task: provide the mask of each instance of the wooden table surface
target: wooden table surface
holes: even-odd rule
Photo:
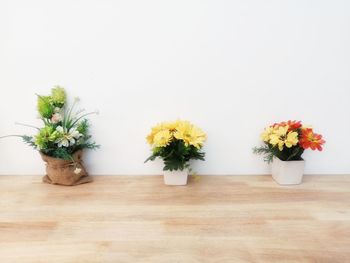
[[[350,175],[330,175],[328,176],[306,176],[302,185],[285,187],[279,186],[268,176],[202,176],[199,181],[191,181],[188,186],[173,187],[163,185],[162,176],[96,176],[94,183],[72,187],[67,187],[43,184],[40,176],[0,176],[0,263],[57,263],[71,263],[165,262],[169,263],[178,262],[190,263],[195,262],[279,262],[316,262],[343,263],[350,262]]]

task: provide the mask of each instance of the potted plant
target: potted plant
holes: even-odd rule
[[[40,118],[44,125],[40,128],[34,126],[21,124],[37,129],[37,133],[33,136],[21,135],[9,135],[20,137],[28,144],[38,150],[43,160],[46,164],[46,170],[47,174],[43,179],[44,182],[53,184],[66,185],[76,185],[91,182],[92,178],[87,173],[83,165],[82,157],[84,149],[95,149],[100,147],[94,143],[90,141],[91,137],[89,134],[89,125],[88,120],[84,117],[97,112],[84,113],[84,109],[74,112],[74,108],[79,100],[78,98],[74,99],[74,104],[70,107],[66,107],[66,93],[63,87],[56,86],[51,91],[51,95],[47,96],[38,95],[37,108]]]
[[[253,149],[254,153],[265,155],[264,160],[269,163],[272,163],[272,178],[278,183],[282,185],[286,185],[301,184],[304,170],[305,162],[302,157],[302,155],[306,149],[323,151],[322,147],[325,142],[320,134],[316,134],[311,127],[303,126],[301,121],[288,121],[286,122],[277,123],[265,128],[265,129],[261,136],[264,143],[264,145],[260,147],[256,147]]]
[[[153,161],[158,157],[162,159],[164,163],[164,181],[166,185],[186,185],[187,183],[188,175],[190,171],[190,160],[203,160],[204,162],[205,153],[201,151],[203,144],[206,140],[206,134],[199,128],[187,121],[178,120],[174,122],[164,122],[152,128],[151,133],[147,136],[147,140],[152,148],[152,155],[144,162]]]

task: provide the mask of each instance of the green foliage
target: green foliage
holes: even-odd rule
[[[73,149],[65,148],[59,148],[55,147],[51,148],[47,148],[40,151],[46,155],[51,156],[55,158],[58,158],[66,160],[71,160],[73,159],[73,155],[75,151],[71,150]]]
[[[89,128],[89,124],[87,119],[83,119],[77,126],[77,130],[80,131],[78,132],[84,135],[87,135],[88,133]]]
[[[34,140],[35,139],[31,136],[23,135],[24,136],[20,136],[24,142],[30,146],[35,147],[36,147]]]
[[[38,134],[35,137],[35,143],[38,148],[41,149],[49,148],[51,144],[55,144],[54,143],[59,137],[59,132],[57,131],[56,130],[54,125],[48,124],[47,125],[40,129]]]
[[[271,163],[273,161],[273,157],[274,155],[272,151],[268,145],[263,145],[265,146],[258,147],[254,147],[253,149],[253,153],[256,154],[260,155],[264,155],[264,161],[268,163]]]
[[[188,162],[193,159],[196,160],[205,160],[205,153],[201,151],[192,145],[186,146],[182,140],[176,140],[172,142],[166,147],[159,147],[154,149],[153,154],[144,162],[150,161],[154,161],[158,157],[162,158],[164,162],[164,170],[171,170],[169,171],[178,170],[183,170],[189,167]]]
[[[69,138],[70,134],[69,130],[63,128],[63,130],[67,130],[63,134],[57,131],[57,128],[63,126],[59,126],[59,124],[63,125],[63,123],[58,123],[51,127],[57,127],[55,128],[48,128],[51,126],[46,126],[42,129],[40,131],[36,137],[35,135],[35,140],[34,144],[36,148],[45,154],[53,157],[68,160],[72,159],[72,155],[79,150],[88,149],[96,149],[100,147],[94,142],[90,142],[91,136],[89,133],[89,127],[88,120],[84,119],[84,120],[78,123],[76,127],[72,127],[70,131],[75,130],[79,132],[79,138],[75,138],[73,144],[71,143],[67,146],[59,146],[59,142],[66,137]]]
[[[59,86],[55,86],[51,91],[52,102],[55,107],[61,107],[65,104],[66,100],[66,94],[64,88],[63,88]]]
[[[38,111],[42,118],[47,118],[45,119],[51,118],[54,113],[54,106],[51,102],[51,97],[49,96],[38,96],[37,107]]]
[[[96,149],[100,146],[94,142],[91,142],[91,136],[89,133],[89,124],[87,119],[83,119],[86,116],[97,112],[85,113],[83,111],[73,112],[77,100],[75,100],[73,106],[67,109],[65,106],[66,96],[65,90],[57,85],[52,90],[51,96],[42,96],[38,95],[38,111],[44,124],[43,128],[38,128],[38,133],[33,136],[21,136],[24,142],[45,154],[52,157],[68,160],[72,160],[74,153],[79,150],[86,149]]]
[[[285,147],[282,151],[279,150],[277,145],[273,146],[267,143],[266,143],[262,146],[253,148],[253,153],[260,155],[264,155],[264,161],[270,163],[273,161],[274,156],[278,158],[283,161],[294,161],[303,160],[301,156],[303,155],[304,149],[298,146],[294,146],[290,148]]]

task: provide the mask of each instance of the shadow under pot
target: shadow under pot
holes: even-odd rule
[[[43,178],[43,183],[55,184],[59,185],[72,186],[92,182],[93,180],[91,176],[89,176],[84,167],[82,159],[83,151],[79,150],[73,154],[73,160],[75,161],[61,159],[48,156],[40,152],[41,156],[43,160],[46,164],[46,174]]]

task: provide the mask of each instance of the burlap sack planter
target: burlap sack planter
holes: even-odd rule
[[[83,151],[78,151],[72,155],[75,162],[51,157],[44,154],[40,153],[43,160],[46,164],[46,170],[47,174],[43,178],[43,182],[47,183],[60,185],[71,186],[92,182],[92,177],[88,175],[83,165],[82,157]]]

